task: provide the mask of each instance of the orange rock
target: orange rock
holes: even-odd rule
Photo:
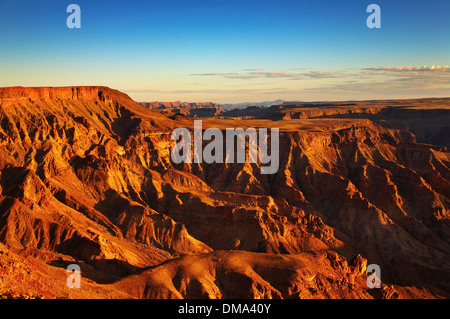
[[[170,159],[171,131],[178,126],[193,129],[193,120],[173,113],[148,109],[121,92],[103,87],[30,88],[0,88],[0,240],[3,253],[0,257],[1,296],[75,297],[216,298],[415,298],[448,297],[450,292],[449,262],[450,152],[446,147],[415,143],[414,135],[406,131],[384,128],[365,118],[349,118],[343,114],[379,114],[382,108],[353,106],[324,109],[313,108],[299,115],[289,106],[270,109],[291,114],[291,119],[271,118],[266,114],[258,119],[243,120],[208,118],[203,120],[203,127],[280,127],[280,167],[277,173],[269,176],[260,174],[259,164],[173,164]],[[65,289],[65,267],[72,262],[81,264],[88,288],[86,295]],[[365,267],[372,262],[381,266],[383,286],[380,291],[367,291]],[[24,283],[21,287],[13,283],[14,261],[23,269],[17,274]],[[36,271],[37,277],[27,277],[27,271]],[[252,116],[266,109],[258,108]],[[319,115],[327,118],[310,119]]]

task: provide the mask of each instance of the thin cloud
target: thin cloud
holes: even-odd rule
[[[225,78],[238,79],[243,79],[245,80],[261,78],[270,78],[275,79],[279,78],[298,79],[320,79],[337,77],[341,77],[346,76],[341,72],[335,72],[313,71],[304,72],[300,73],[286,72],[276,72],[260,71],[260,69],[244,69],[248,72],[242,73],[220,73],[216,72],[206,73],[194,73],[189,75],[194,76],[216,76]]]
[[[391,67],[392,66],[384,67],[377,67],[369,68],[362,72],[364,74],[368,76],[379,76],[392,77],[391,83],[402,83],[401,88],[415,89],[428,87],[437,88],[446,88],[450,87],[450,67],[447,65],[439,66],[441,65],[434,65],[430,66],[423,66]]]
[[[242,79],[250,79],[257,78],[257,76],[247,74],[235,73],[220,73],[215,72],[211,73],[196,73],[190,74],[188,75],[195,76],[217,76],[225,78]]]
[[[311,71],[307,73],[302,74],[305,76],[316,79],[330,78],[334,78],[339,77],[344,75],[340,72],[331,72],[315,71]]]
[[[363,92],[372,93],[403,92],[409,92],[431,90],[441,90],[450,88],[450,67],[446,65],[442,66],[436,65],[431,66],[400,66],[372,67],[363,69],[362,71],[353,75],[354,79],[358,79],[358,81],[348,81],[310,88],[301,91],[311,93],[319,93],[322,91],[329,93],[359,93]]]
[[[250,72],[250,74],[260,77],[273,78],[296,78],[301,77],[301,74],[292,73],[286,72]]]
[[[196,76],[228,76],[237,75],[240,73],[219,73],[213,72],[215,73],[194,73],[189,75]]]
[[[270,72],[250,71],[252,72],[240,73],[216,73],[218,72],[208,73],[191,74],[189,75],[196,76],[217,76],[225,78],[240,79],[246,79],[269,78],[287,78],[298,77],[302,76],[299,74],[284,72]]]
[[[426,58],[425,61],[434,61],[439,60],[442,58],[440,57],[435,57],[433,58]]]
[[[421,72],[450,72],[450,67],[447,65],[442,66],[438,65],[434,65],[432,66],[417,66],[415,67],[411,66],[403,67],[405,66],[398,67],[400,66],[394,67],[390,66],[384,67],[379,67],[365,68],[365,70],[380,71],[406,72],[414,71]]]
[[[197,74],[204,76],[218,76],[223,78],[248,80],[261,79],[267,79],[304,80],[310,83],[317,83],[317,85],[309,88],[297,88],[298,92],[319,94],[322,92],[337,94],[364,94],[364,92],[372,94],[379,94],[400,92],[409,93],[441,90],[439,92],[450,88],[450,67],[446,65],[422,66],[379,66],[363,68],[356,68],[333,71],[311,70],[303,70],[303,72],[273,72],[247,69],[247,72],[219,73],[215,72],[209,73]],[[293,93],[292,91],[282,90],[248,90],[243,88],[219,93],[251,93],[255,94],[270,93]],[[320,80],[329,79],[326,83]]]

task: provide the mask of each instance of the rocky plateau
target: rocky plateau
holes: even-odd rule
[[[450,99],[381,101],[315,105],[283,105],[234,111],[234,115],[211,112],[203,119],[203,128],[280,128],[279,170],[274,174],[260,174],[260,163],[174,164],[169,153],[175,143],[170,136],[174,128],[183,127],[193,130],[192,109],[203,110],[198,105],[184,113],[144,106],[123,93],[106,87],[49,87],[33,88],[0,88],[0,298],[359,298],[450,298],[450,172],[449,125]],[[68,264],[79,264],[82,275],[82,289],[69,289],[66,284]],[[382,287],[368,289],[366,268],[370,264],[380,265]]]

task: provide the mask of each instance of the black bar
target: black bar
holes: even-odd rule
[[[193,318],[215,318],[219,317],[236,318],[248,318],[249,316],[261,318],[281,318],[289,316],[289,318],[304,318],[314,316],[348,316],[352,314],[365,317],[369,315],[376,315],[385,316],[392,309],[401,311],[402,316],[409,314],[415,314],[424,312],[429,315],[442,313],[440,311],[449,306],[448,299],[434,300],[413,300],[409,299],[401,300],[319,300],[248,300],[241,299],[203,300],[196,299],[178,300],[91,300],[72,300],[66,299],[50,300],[14,300],[0,300],[0,312],[11,308],[16,316],[22,311],[49,314],[72,314],[76,316],[87,315],[91,318],[97,315],[102,319],[107,314],[116,314],[120,312],[132,316],[140,314],[145,315],[145,318]],[[186,313],[186,309],[196,312],[194,313]]]

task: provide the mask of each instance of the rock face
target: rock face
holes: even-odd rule
[[[330,251],[323,251],[319,253],[306,253],[286,255],[276,254],[258,254],[241,251],[217,251],[213,253],[193,256],[187,255],[170,261],[161,265],[127,277],[112,285],[136,298],[208,298],[215,299],[222,298],[255,299],[272,298],[276,299],[291,298],[372,298],[364,287],[363,277],[358,272],[358,268],[352,265],[348,265],[345,259]]]
[[[121,92],[104,87],[30,88],[0,88],[0,263],[0,296],[64,297],[171,298],[357,298],[448,297],[450,293],[449,235],[450,183],[450,151],[444,147],[415,143],[415,136],[407,131],[384,128],[366,119],[312,119],[246,120],[238,123],[243,127],[280,127],[280,166],[276,174],[261,175],[259,164],[173,164],[170,158],[170,149],[176,143],[169,138],[173,129],[179,127],[193,128],[193,120],[185,116],[145,108]],[[87,281],[83,295],[65,288],[65,267],[71,263],[79,264]],[[381,269],[382,289],[366,289],[366,266],[377,263]],[[42,279],[39,284],[31,274],[20,288],[12,283],[14,264],[24,268],[23,277],[29,272],[37,272]],[[235,120],[204,119],[203,127],[237,127]]]
[[[313,103],[308,102],[294,103],[279,101],[279,103],[262,106],[249,104],[244,108],[237,108],[229,109],[223,106],[219,108],[208,104],[198,103],[192,104],[184,103],[181,109],[172,108],[172,110],[190,117],[216,117],[238,119],[269,119],[278,121],[292,119],[326,119],[331,118],[338,119],[368,119],[386,128],[401,129],[411,132],[417,137],[417,142],[450,147],[450,141],[449,137],[450,131],[450,98],[429,98],[427,99],[405,100],[379,100],[365,101]],[[174,103],[163,103],[167,105],[178,104]]]

